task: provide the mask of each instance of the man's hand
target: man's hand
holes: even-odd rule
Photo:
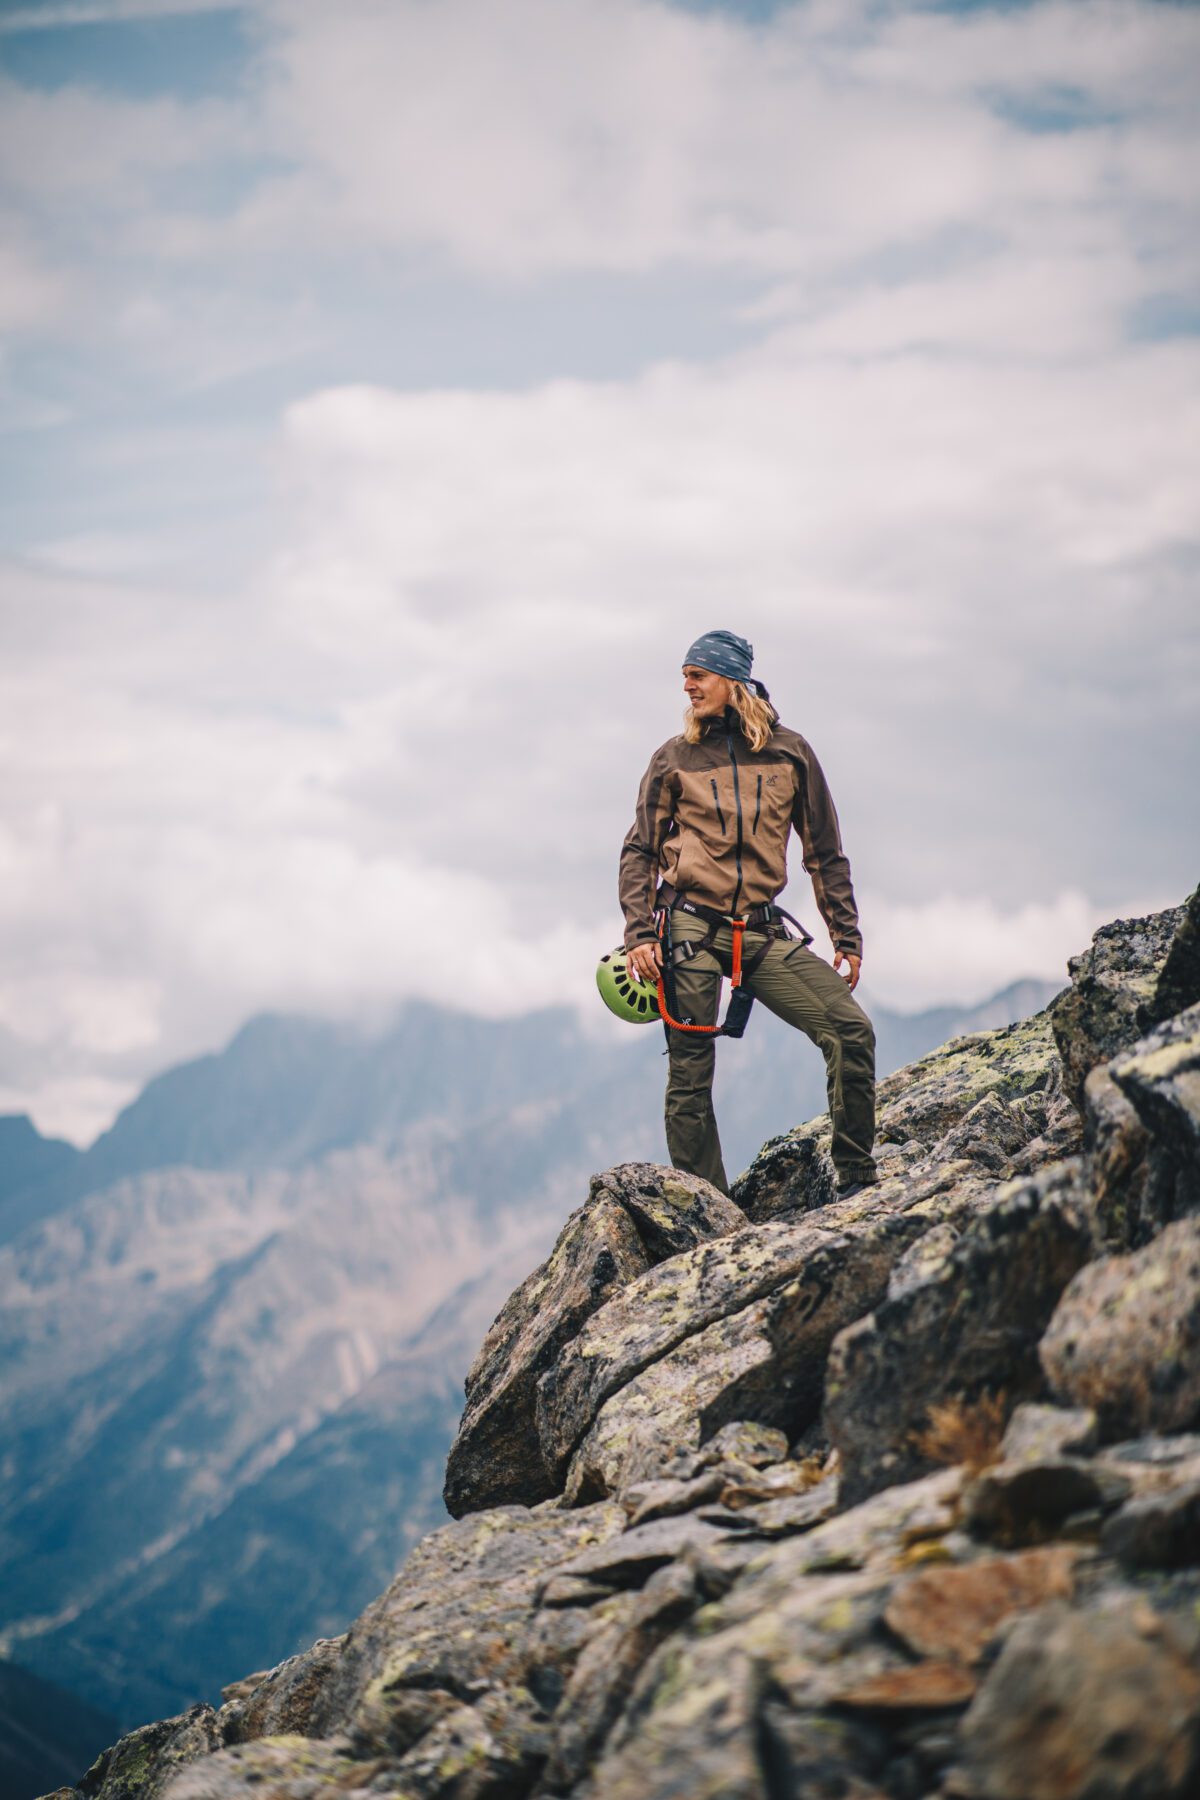
[[[636,945],[628,954],[628,965],[635,978],[653,986],[657,985],[658,975],[662,965],[661,945],[657,942]]]
[[[848,966],[848,972],[842,976],[851,991],[856,987],[860,974],[862,960],[860,956],[838,950],[835,954],[833,964],[835,971],[841,973],[840,966],[844,960]]]

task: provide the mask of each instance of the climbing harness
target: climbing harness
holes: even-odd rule
[[[659,890],[654,918],[663,958],[657,985],[658,1008],[669,1044],[671,1030],[718,1037],[740,1038],[744,1033],[755,1000],[747,984],[775,940],[792,941],[786,924],[795,926],[803,946],[814,941],[803,925],[783,909],[769,902],[755,907],[740,916],[725,914],[680,895],[665,883]],[[707,1026],[679,1016],[674,970],[703,951],[715,951],[716,934],[726,927],[732,932],[731,994],[724,1022]],[[676,910],[701,919],[710,928],[700,940],[683,939],[673,942],[670,918]],[[764,941],[746,959],[743,940],[747,929],[763,934]]]

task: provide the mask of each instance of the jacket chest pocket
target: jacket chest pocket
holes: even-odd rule
[[[771,844],[782,838],[785,842],[790,832],[795,795],[795,788],[786,771],[776,764],[749,770],[744,778],[744,790],[748,835],[753,838],[765,838]]]
[[[721,801],[717,780],[714,775],[710,780],[713,804],[721,835],[725,835],[726,827],[725,813]]]

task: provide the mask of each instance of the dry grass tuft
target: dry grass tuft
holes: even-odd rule
[[[964,1465],[969,1474],[976,1474],[997,1461],[1009,1410],[1006,1391],[1002,1390],[969,1401],[960,1395],[929,1407],[927,1427],[913,1438],[914,1447],[924,1458],[941,1465]]]

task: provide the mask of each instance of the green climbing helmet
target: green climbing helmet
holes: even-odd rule
[[[656,987],[634,981],[628,966],[628,954],[622,946],[601,957],[596,973],[597,984],[602,998],[613,1013],[627,1022],[638,1024],[652,1023],[661,1018]]]

